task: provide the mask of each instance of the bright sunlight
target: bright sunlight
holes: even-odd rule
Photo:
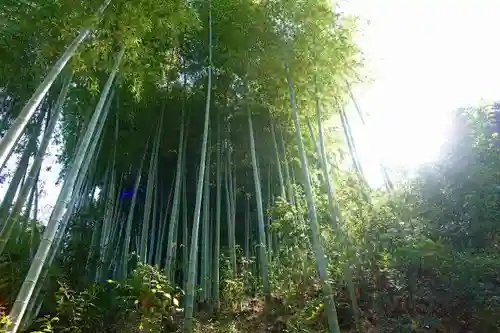
[[[366,58],[366,74],[373,82],[353,89],[361,109],[368,115],[365,129],[358,120],[353,105],[348,110],[359,152],[369,181],[376,186],[382,184],[379,163],[383,162],[390,168],[416,169],[421,164],[437,158],[442,144],[447,138],[448,113],[456,108],[477,103],[482,99],[492,101],[499,97],[497,80],[500,75],[500,66],[496,66],[500,55],[494,36],[496,13],[500,13],[500,3],[491,0],[465,1],[442,0],[437,2],[430,0],[407,1],[381,0],[376,2],[368,0],[352,0],[339,3],[340,8],[346,12],[359,17],[358,25],[361,32],[356,39]],[[42,195],[40,209],[41,219],[47,219],[56,201],[59,188],[55,183],[60,169],[51,158],[44,161],[44,167],[52,165],[51,172],[41,172]],[[0,188],[0,197],[4,196],[7,187],[3,184]],[[10,161],[9,167],[15,167],[15,161]],[[56,146],[50,149],[55,154]]]
[[[206,0],[193,2],[182,0],[29,0],[3,2],[0,20],[0,333],[37,332],[166,332],[201,333],[307,332],[311,333],[386,332],[500,332],[500,228],[500,84],[499,50],[496,29],[500,0],[352,0],[262,1]],[[343,100],[351,96],[349,104],[325,112],[324,130],[318,103]],[[345,150],[338,145],[345,134]]]
[[[448,115],[453,109],[498,99],[500,94],[498,88],[500,49],[496,40],[495,28],[500,7],[500,2],[488,0],[467,1],[463,0],[429,0],[407,1],[382,0],[378,1],[352,0],[339,5],[347,12],[359,17],[360,35],[356,38],[365,56],[368,75],[374,82],[355,89],[356,98],[363,111],[370,115],[366,129],[362,128],[358,120],[354,129],[365,171],[371,182],[381,183],[378,162],[383,162],[390,168],[414,169],[423,163],[432,161],[438,157],[441,145],[447,139]],[[349,108],[350,119],[356,120],[356,110]]]

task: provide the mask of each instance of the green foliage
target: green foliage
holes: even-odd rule
[[[9,327],[12,324],[7,316],[4,305],[2,304],[0,304],[0,331],[1,333],[5,332],[5,329]]]
[[[220,272],[221,270],[220,279],[220,299],[222,311],[238,311],[241,307],[242,302],[245,298],[247,291],[245,288],[245,283],[256,286],[258,283],[252,279],[252,271],[248,269],[250,263],[250,259],[242,258],[240,267],[238,269],[239,274],[235,275],[231,268],[230,258],[228,254],[224,253],[221,253],[220,262]]]
[[[497,222],[499,217],[500,210],[499,201],[500,192],[498,188],[499,182],[500,151],[497,142],[497,138],[492,134],[490,122],[487,117],[490,109],[484,107],[478,108],[459,110],[454,114],[452,136],[457,139],[449,142],[444,148],[441,161],[422,170],[420,177],[410,185],[412,192],[419,193],[418,197],[413,200],[420,217],[430,221],[427,226],[434,239],[442,239],[450,243],[459,250],[468,249],[495,249],[497,241],[497,235],[500,230]]]
[[[343,224],[339,230],[331,230],[326,199],[320,177],[312,176],[323,244],[328,261],[331,283],[335,291],[341,326],[353,326],[353,314],[348,289],[347,269],[351,274],[357,300],[367,327],[374,325],[385,332],[417,331],[432,328],[468,327],[477,331],[497,331],[499,326],[496,314],[500,309],[500,281],[497,273],[500,269],[500,258],[497,248],[496,212],[499,208],[496,194],[498,153],[495,138],[484,134],[484,118],[478,110],[467,110],[465,116],[467,127],[461,127],[462,136],[444,150],[442,160],[434,164],[432,173],[426,170],[410,183],[389,194],[368,188],[359,182],[353,174],[341,174],[336,181],[336,193],[343,217]],[[61,282],[59,286],[48,286],[45,300],[52,306],[44,306],[39,320],[31,329],[40,331],[137,332],[142,328],[152,331],[173,331],[178,325],[179,300],[174,288],[156,268],[141,263],[126,282],[109,281],[105,284],[90,284],[81,278],[86,272],[73,263],[82,261],[82,249],[89,248],[91,232],[101,213],[99,203],[90,203],[88,211],[75,220],[60,260],[61,267],[50,274]],[[295,206],[279,198],[270,209],[272,220],[269,230],[275,237],[270,270],[270,280],[273,292],[271,305],[267,315],[279,319],[289,332],[325,330],[326,323],[320,285],[316,272],[315,260],[310,246],[306,207],[301,186],[294,184]],[[247,311],[261,294],[255,259],[251,251],[250,257],[239,260],[238,275],[233,276],[227,256],[221,255],[221,313],[228,314]],[[6,260],[20,264],[30,250],[20,241],[9,244]],[[220,320],[212,329],[220,331],[243,331],[248,323],[238,322],[229,324]],[[3,283],[10,287],[25,274],[26,267],[17,264]],[[3,299],[13,300],[7,291],[13,288],[0,290]]]
[[[14,231],[12,236],[7,244],[6,249],[0,257],[0,288],[0,306],[10,307],[14,301],[17,293],[29,268],[32,248],[38,246],[40,233],[39,230],[35,230],[34,244],[32,244],[32,236],[31,227],[28,227],[24,230],[20,230],[19,225]],[[24,217],[19,216],[15,222],[22,226],[26,221]]]
[[[315,201],[320,218],[320,228],[337,301],[337,306],[341,324],[348,325],[352,319],[352,307],[349,301],[347,268],[353,279],[357,301],[361,308],[367,327],[374,325],[383,332],[422,331],[436,329],[467,327],[476,331],[498,331],[500,323],[494,313],[500,311],[500,300],[494,295],[500,291],[500,281],[497,274],[500,257],[496,246],[498,230],[496,214],[498,210],[498,150],[495,136],[486,135],[488,123],[483,109],[459,110],[459,120],[455,125],[456,136],[443,151],[442,159],[426,169],[407,186],[402,187],[389,194],[367,188],[351,174],[344,174],[336,180],[337,188],[336,194],[343,216],[343,223],[340,230],[330,230],[327,202],[319,179],[312,177],[315,184]],[[273,219],[271,230],[277,234],[279,247],[269,268],[274,291],[284,309],[288,330],[300,331],[307,327],[319,329],[327,323],[322,313],[321,291],[316,276],[314,259],[311,253],[308,230],[303,224],[306,211],[300,190],[296,188],[297,206],[278,200],[272,209]]]
[[[46,316],[44,317],[39,319],[38,321],[40,324],[40,330],[34,331],[31,333],[53,333],[54,331],[54,324],[58,322],[60,318],[56,317]],[[78,328],[77,331],[81,331]]]
[[[279,294],[295,291],[296,286],[308,280],[316,275],[316,271],[312,259],[313,255],[310,243],[308,226],[305,221],[306,209],[302,191],[297,187],[295,193],[298,202],[297,206],[291,204],[282,200],[277,201],[271,211],[273,218],[270,230],[276,234],[279,247],[273,252],[273,259],[270,265],[270,280],[274,291]]]
[[[140,332],[144,330],[151,332],[174,332],[177,327],[177,317],[180,310],[178,295],[162,273],[157,269],[151,266],[140,264],[124,284],[109,279],[105,284],[92,284],[82,291],[78,292],[62,283],[55,294],[56,304],[56,313],[41,317],[34,326],[39,326],[40,332]]]
[[[119,71],[116,87],[119,101],[120,141],[124,143],[118,149],[119,166],[127,170],[131,164],[135,165],[145,149],[144,142],[164,103],[167,107],[169,122],[177,126],[164,131],[162,155],[175,150],[181,104],[190,114],[191,139],[187,146],[200,148],[196,142],[202,107],[201,102],[206,92],[208,41],[208,2],[189,2],[174,0],[141,0],[137,1],[113,0],[99,21],[94,14],[102,0],[82,1],[50,0],[28,6],[22,2],[8,2],[5,12],[0,15],[11,23],[0,35],[1,57],[3,61],[0,65],[1,87],[18,102],[5,118],[13,118],[40,80],[81,28],[94,25],[95,30],[70,61],[70,67],[75,73],[73,87],[63,112],[62,130],[59,141],[64,143],[61,159],[66,167],[70,162],[78,139],[86,125],[113,60],[121,47],[126,46],[125,60]],[[289,111],[287,86],[283,78],[285,59],[289,63],[297,88],[301,116],[305,117],[313,113],[312,76],[317,75],[322,101],[329,106],[334,98],[342,98],[344,79],[351,76],[358,66],[358,51],[351,37],[354,26],[349,18],[334,12],[328,1],[232,1],[212,1],[213,65],[214,69],[213,108],[231,123],[231,132],[247,131],[245,117],[238,116],[246,101],[250,102],[252,112],[256,114],[256,137],[262,129],[263,137],[257,143],[262,159],[269,163],[275,155],[265,143],[271,139],[267,128],[270,114],[282,126],[286,142],[292,142]],[[107,163],[112,126],[106,126],[103,152],[99,164]],[[239,136],[227,133],[233,142],[235,151],[247,151],[248,143]],[[242,166],[247,165],[241,153],[235,153],[237,163]],[[249,87],[248,96],[242,96],[245,79]],[[49,99],[58,94],[55,86],[49,93]],[[287,26],[281,27],[279,21],[285,22]],[[181,81],[186,78],[186,87]]]
[[[441,161],[422,169],[418,177],[389,195],[370,188],[353,174],[334,171],[336,195],[344,223],[336,230],[331,229],[328,203],[312,137],[305,135],[321,235],[342,326],[351,326],[353,317],[352,292],[365,318],[383,332],[406,332],[457,324],[479,332],[495,332],[500,325],[494,314],[500,312],[499,282],[500,153],[496,133],[490,129],[486,109],[457,110],[454,120],[454,140],[444,148]],[[102,139],[102,148],[86,185],[103,188],[108,166],[116,148],[116,176],[126,191],[137,173],[140,158],[151,151],[146,142],[164,109],[166,115],[159,156],[159,170],[170,170],[176,153],[181,111],[189,114],[186,162],[187,191],[191,197],[199,156],[201,125],[206,93],[209,20],[207,1],[158,0],[113,0],[101,20],[94,15],[101,1],[48,0],[43,2],[7,1],[0,14],[0,91],[16,102],[1,109],[3,127],[8,125],[79,29],[91,26],[96,28],[68,65],[75,73],[71,94],[65,104],[58,142],[63,144],[61,159],[67,168],[91,114],[110,66],[119,49],[126,47],[126,56],[115,86],[116,97]],[[300,183],[300,164],[290,119],[289,93],[284,76],[285,65],[290,68],[302,121],[314,114],[315,78],[321,105],[345,99],[345,81],[351,79],[360,65],[358,49],[352,40],[355,20],[331,9],[329,0],[295,1],[211,0],[213,73],[211,129],[220,119],[225,152],[231,151],[230,163],[237,178],[236,193],[250,192],[253,186],[250,175],[245,111],[248,106],[253,114],[260,172],[276,166],[269,128],[270,120],[279,125],[280,155],[294,174],[294,204],[278,198],[269,211],[272,221],[268,227],[273,245],[269,268],[272,298],[266,314],[275,319],[276,331],[321,331],[326,329],[323,299],[310,240],[307,209]],[[104,200],[90,201],[75,214],[42,292],[43,304],[39,320],[31,328],[37,332],[175,332],[179,321],[179,293],[157,268],[139,263],[127,280],[93,283],[100,264],[98,230],[104,217]],[[261,312],[259,275],[253,243],[248,257],[238,261],[238,272],[231,272],[228,257],[214,258],[221,261],[221,313],[228,316],[246,311]],[[7,325],[6,311],[10,308],[29,265],[30,252],[39,241],[38,228],[33,241],[28,227],[10,242],[0,261],[0,325]],[[124,246],[119,221],[129,203],[120,197],[113,226],[117,254]],[[161,171],[156,182],[160,200],[165,203],[174,174]],[[220,323],[220,332],[255,331],[263,327],[239,325],[241,318]],[[41,108],[50,108],[60,88],[56,82]],[[132,231],[137,232],[144,201],[140,197]],[[273,174],[269,179],[271,193],[277,193]],[[240,220],[239,200],[235,212]],[[105,267],[105,279],[112,273]]]

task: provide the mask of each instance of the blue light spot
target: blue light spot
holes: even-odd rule
[[[122,199],[126,197],[129,197],[133,195],[133,191],[124,190],[126,191],[122,191],[120,198]]]

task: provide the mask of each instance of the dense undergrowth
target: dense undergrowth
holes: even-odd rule
[[[0,12],[0,182],[10,181],[0,206],[0,329],[9,332],[194,332],[362,332],[499,332],[498,229],[500,163],[496,128],[492,128],[486,108],[456,111],[453,138],[443,149],[440,161],[423,167],[415,179],[397,182],[381,167],[387,191],[370,188],[366,183],[346,107],[352,101],[363,118],[350,87],[363,81],[363,57],[353,39],[357,21],[330,0],[247,0],[189,1],[167,0],[47,0],[43,1],[7,1]],[[40,198],[48,145],[60,146],[61,189],[47,222],[38,221]],[[350,158],[354,173],[338,170]],[[19,156],[16,167],[9,174],[8,165]],[[341,136],[349,154],[340,153]]]
[[[495,129],[491,129],[485,109],[458,110],[455,120],[453,138],[443,149],[440,161],[422,168],[418,176],[389,193],[363,186],[354,175],[336,172],[336,195],[343,213],[341,227],[334,231],[328,221],[327,201],[320,182],[315,182],[315,198],[321,223],[320,227],[334,290],[339,321],[344,332],[500,332],[500,292],[500,267],[499,238],[500,192],[499,188],[500,158]],[[257,272],[256,248],[250,249],[246,259],[239,247],[238,272],[234,275],[226,252],[221,255],[220,305],[202,299],[200,288],[196,305],[196,330],[200,332],[322,332],[327,330],[326,316],[323,311],[324,303],[306,223],[307,213],[301,186],[295,186],[295,204],[279,199],[269,213],[272,218],[270,233],[275,237],[269,257],[272,297],[264,300]],[[37,318],[28,318],[25,328],[28,332],[174,332],[181,327],[184,290],[169,281],[157,267],[139,264],[127,280],[95,283],[91,272],[99,265],[98,258],[88,258],[91,230],[80,230],[67,239],[63,251],[51,268],[50,277],[44,286]],[[0,297],[0,312],[6,314],[11,306],[21,282],[29,266],[30,248],[28,239],[35,236],[28,226],[9,245],[1,258]],[[90,212],[86,218],[100,218]],[[7,324],[5,315],[1,322]]]

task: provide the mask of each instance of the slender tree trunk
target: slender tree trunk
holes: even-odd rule
[[[39,201],[38,182],[38,174],[34,185],[35,191],[34,213],[34,215],[32,220],[31,221],[31,228],[30,233],[31,231],[30,240],[30,261],[32,261],[36,252],[36,245],[35,239],[38,232],[38,206]]]
[[[202,288],[202,293],[201,297],[203,301],[208,302],[209,293],[208,286],[209,274],[208,269],[209,271],[209,246],[210,236],[209,238],[210,228],[209,224],[210,218],[210,193],[209,195],[210,188],[209,184],[210,180],[210,151],[207,152],[207,157],[204,182],[204,186],[203,213],[202,238],[201,240],[202,248],[200,261],[201,265],[201,278],[200,284]],[[210,133],[208,139],[208,143],[210,146]]]
[[[182,259],[184,269],[183,274],[183,288],[187,291],[188,272],[189,268],[189,249],[188,245],[189,239],[188,221],[187,210],[188,210],[187,203],[187,197],[186,176],[186,172],[184,169],[183,176],[183,183],[182,187],[183,201],[183,254],[183,261]]]
[[[267,208],[266,212],[267,236],[267,251],[269,259],[268,259],[270,263],[272,259],[272,255],[273,247],[272,243],[271,222],[272,224],[271,218],[270,211],[272,207],[272,182],[271,165],[268,166],[267,189]]]
[[[212,31],[211,0],[209,0],[209,59],[208,78],[207,93],[204,125],[203,138],[197,184],[196,199],[191,239],[188,280],[186,294],[184,325],[183,330],[188,333],[192,331],[193,321],[194,293],[194,289],[196,281],[196,274],[198,247],[198,239],[203,186],[203,182],[206,163],[207,146],[210,117],[210,103],[212,80]]]
[[[86,282],[90,284],[90,283],[95,282],[96,272],[97,267],[98,263],[98,256],[100,231],[102,230],[104,221],[100,220],[96,220],[93,225],[92,232],[91,240],[87,258],[85,271],[87,276],[86,277]]]
[[[39,294],[44,284],[53,261],[59,252],[60,244],[66,234],[70,219],[76,209],[81,195],[88,195],[87,190],[82,191],[84,182],[88,179],[87,174],[91,163],[95,166],[103,141],[101,135],[105,122],[114,94],[113,92],[107,102],[102,115],[100,122],[97,126],[95,137],[100,137],[100,140],[96,139],[91,142],[87,152],[88,157],[84,160],[73,190],[69,204],[62,221],[59,229],[55,238],[54,246],[51,247],[50,253],[41,273],[41,277],[37,281],[34,291],[29,301],[26,314],[30,314],[33,310],[34,306],[39,298]],[[38,312],[44,299],[39,299],[39,305],[34,308]],[[98,141],[100,142],[97,154],[95,153]],[[34,319],[39,313],[35,313]]]
[[[38,87],[32,96],[23,108],[14,123],[4,136],[0,141],[0,171],[3,169],[10,153],[18,141],[28,122],[52,85],[60,73],[74,54],[79,45],[88,37],[93,28],[94,27],[86,27],[80,31],[78,35],[67,48],[48,73],[43,81]],[[102,6],[97,11],[96,16],[100,19],[103,13],[111,1],[112,0],[106,0]]]
[[[157,267],[162,267],[161,258],[162,258],[161,254],[162,250],[161,249],[163,245],[164,239],[164,234],[166,229],[166,225],[168,221],[167,217],[168,213],[166,209],[163,204],[165,203],[164,198],[165,196],[160,193],[158,193],[160,205],[159,203],[160,208],[159,221],[158,240],[156,244],[156,248],[155,252],[154,263]],[[159,182],[157,186],[162,186],[164,182]],[[159,192],[163,192],[160,189]]]
[[[147,186],[146,200],[144,208],[144,213],[143,217],[142,228],[139,251],[138,251],[141,262],[146,263],[148,262],[148,253],[150,235],[149,230],[151,215],[153,196],[153,187],[155,186],[155,182],[157,171],[157,165],[159,148],[162,125],[162,116],[157,128],[152,150],[151,152],[149,169],[148,173]]]
[[[330,177],[330,173],[328,169],[328,165],[326,157],[321,117],[321,109],[319,104],[319,100],[316,79],[315,77],[316,114],[316,117],[319,135],[318,150],[320,156],[321,164],[329,202],[329,208],[332,219],[332,228],[340,233],[347,241],[347,247],[353,247],[346,234],[344,236],[342,229],[338,227],[342,225],[342,214],[335,198],[334,191]],[[351,267],[350,262],[345,264],[344,269],[344,277],[347,284],[348,291],[351,302],[352,312],[353,310],[356,325],[358,332],[361,333],[361,323],[359,309],[356,297],[354,285],[352,277]]]
[[[246,194],[246,199],[245,222],[245,242],[244,251],[245,261],[244,265],[245,273],[245,286],[248,292],[249,289],[250,291],[249,278],[248,280],[249,274],[249,266],[248,264],[250,256],[250,240],[251,236],[250,233],[250,196]]]
[[[174,229],[174,241],[172,253],[172,267],[170,281],[171,281],[175,282],[178,269],[177,262],[178,264],[177,255],[178,244],[179,238],[178,239],[179,229],[179,223],[177,223]]]
[[[280,129],[279,131],[280,135],[280,141],[281,149],[283,150],[284,160],[284,176],[286,184],[287,196],[289,203],[294,204],[295,204],[294,196],[293,183],[289,166],[289,164],[285,147],[285,142],[283,137],[283,133]]]
[[[323,130],[321,118],[321,110],[319,102],[318,89],[315,81],[316,117],[319,137],[318,144],[319,152],[323,174],[324,179],[326,187],[329,204],[329,208],[332,220],[332,226],[335,228],[342,223],[341,215],[339,207],[335,199],[335,195],[334,190],[331,179],[326,156],[325,149]]]
[[[165,268],[163,261],[164,243],[166,238],[165,236],[166,229],[168,225],[168,221],[169,213],[172,203],[172,198],[175,184],[175,180],[176,179],[172,180],[169,189],[168,196],[167,205],[165,209],[165,213],[163,222],[163,226],[160,233],[160,242],[157,251],[157,262],[159,267],[161,267]]]
[[[178,223],[180,210],[181,181],[183,176],[183,170],[184,150],[185,146],[184,141],[185,137],[184,134],[185,130],[184,121],[185,116],[184,113],[181,116],[181,127],[179,137],[178,151],[177,162],[176,174],[173,198],[172,211],[170,216],[170,220],[168,232],[167,249],[167,255],[165,267],[165,271],[167,275],[172,273],[173,266],[172,264],[174,260],[173,254],[174,250],[174,246],[177,246],[177,234],[174,235],[174,231]]]
[[[122,240],[124,233],[124,220],[119,216],[115,216],[113,219],[115,225],[117,226],[112,229],[114,229],[112,233],[113,236],[109,245],[108,250],[106,254],[105,265],[105,271],[106,277],[110,276],[113,279],[115,279],[115,272],[117,268],[118,264],[116,258],[117,258],[117,254],[122,247]]]
[[[263,290],[267,301],[270,301],[270,291],[268,273],[268,260],[266,248],[266,235],[264,221],[264,215],[262,201],[262,195],[260,179],[257,164],[252,119],[249,105],[247,105],[247,111],[250,140],[250,147],[255,188],[259,236],[259,258],[261,269],[261,275],[263,286]]]
[[[359,117],[363,125],[366,125],[365,118],[363,113],[352,92],[350,85],[346,79],[345,82],[349,95],[350,96],[357,111]]]
[[[89,124],[86,134],[79,147],[75,158],[63,185],[59,196],[44,233],[40,245],[12,309],[9,316],[13,324],[8,330],[9,333],[16,333],[26,310],[27,304],[32,294],[43,267],[44,262],[48,256],[55,236],[61,220],[66,210],[67,202],[72,193],[73,187],[81,167],[93,135],[96,129],[99,120],[105,121],[105,117],[101,117],[104,105],[124,54],[125,50],[122,48],[116,60],[112,71],[106,83],[95,111]]]
[[[111,275],[113,279],[118,279],[119,277],[120,272],[122,271],[122,267],[120,265],[121,262],[119,258],[120,250],[123,251],[124,244],[125,243],[120,240],[124,239],[126,224],[125,225],[126,221],[122,216],[121,223],[121,228],[120,233],[118,237],[116,248],[114,250],[110,260],[109,270]]]
[[[2,253],[13,227],[14,220],[17,220],[18,216],[10,220],[12,221],[7,221],[16,195],[21,184],[21,182],[28,168],[30,155],[36,151],[36,142],[42,126],[43,118],[46,114],[42,110],[39,114],[36,121],[34,131],[31,135],[27,143],[16,170],[11,181],[0,206],[0,224],[3,226],[0,235],[0,254]]]
[[[354,142],[347,117],[344,110],[340,108],[340,113],[341,121],[346,141],[352,160],[352,162],[358,176],[362,182],[366,183],[364,174]]]
[[[110,179],[105,188],[106,197],[105,198],[105,206],[104,215],[100,238],[99,247],[99,251],[100,255],[99,259],[99,263],[96,275],[95,282],[101,282],[105,267],[107,267],[106,262],[108,247],[110,242],[109,240],[111,236],[113,219],[112,210],[114,205],[113,201],[115,196],[115,188],[116,176],[114,168],[114,160],[109,167],[111,175]]]
[[[384,164],[380,163],[380,169],[381,173],[386,189],[388,192],[392,192],[394,190],[394,186],[390,178],[388,173],[387,168]],[[365,126],[366,126],[365,116],[362,111],[354,96],[352,92],[352,90],[348,82],[349,81],[345,81],[346,86],[350,97],[357,111],[359,117],[364,127]],[[344,118],[347,123],[347,118],[344,111]],[[351,135],[351,141],[352,139],[352,133]]]
[[[27,200],[27,204],[24,212],[22,220],[22,224],[20,225],[20,229],[18,234],[17,243],[19,243],[21,239],[20,238],[26,231],[30,219],[33,206],[35,199],[35,192],[36,188],[37,187],[33,186],[32,187]]]
[[[122,255],[122,261],[121,265],[122,269],[121,275],[122,279],[126,278],[128,274],[128,263],[131,244],[132,226],[135,211],[135,207],[137,199],[137,195],[142,176],[142,172],[147,152],[147,148],[149,144],[149,137],[146,143],[146,148],[140,163],[134,186],[130,207],[127,217],[124,242],[124,247]]]
[[[148,254],[148,263],[153,266],[154,262],[154,258],[156,257],[156,252],[157,248],[155,245],[159,244],[161,240],[161,235],[158,230],[160,226],[159,226],[161,215],[159,219],[157,215],[158,205],[158,193],[159,181],[158,172],[158,167],[157,168],[154,183],[153,195],[152,226],[152,236],[150,239]],[[158,162],[155,164],[158,166]]]
[[[286,199],[285,188],[282,169],[280,160],[280,156],[276,139],[274,124],[272,120],[270,122],[270,127],[273,143],[276,156],[276,162],[280,187],[280,196],[284,199]]]
[[[112,243],[117,230],[117,222],[115,218],[116,201],[118,201],[116,190],[116,172],[115,168],[116,162],[116,153],[118,142],[119,127],[118,112],[118,108],[116,111],[114,145],[111,168],[111,178],[108,187],[104,221],[105,221],[104,226],[107,228],[104,228],[101,237],[100,249],[101,253],[100,264],[97,275],[97,281],[101,281],[104,275],[109,275],[109,268],[108,270]],[[121,183],[120,186],[118,193],[121,191]],[[110,238],[112,239],[110,243]]]
[[[43,273],[41,281],[40,279],[43,269],[47,270],[58,250],[59,245],[64,233],[70,215],[75,207],[77,200],[74,196],[78,189],[74,190],[78,176],[87,171],[88,163],[84,162],[84,158],[91,160],[92,156],[88,156],[94,153],[95,147],[102,131],[109,109],[109,101],[107,107],[104,106],[115,77],[124,54],[123,49],[118,56],[113,69],[107,81],[86,132],[78,147],[74,160],[63,185],[57,201],[48,223],[36,254],[9,316],[13,323],[8,332],[16,332],[21,322],[30,300],[34,295],[35,288],[37,283],[43,283],[46,273]],[[76,185],[82,187],[83,179],[81,183],[77,183]]]
[[[304,187],[308,209],[311,229],[312,246],[315,254],[318,272],[322,283],[322,287],[325,299],[326,309],[328,316],[329,329],[331,333],[340,333],[340,331],[332,288],[329,282],[326,259],[323,247],[321,243],[321,238],[315,205],[313,199],[312,187],[310,182],[308,165],[302,138],[300,123],[296,104],[294,91],[289,70],[288,65],[285,65],[286,80],[288,85],[292,110],[292,115],[295,127],[297,141],[303,174]]]
[[[233,203],[231,191],[231,184],[232,184],[230,172],[230,164],[228,161],[226,164],[225,181],[226,203],[226,211],[228,230],[228,244],[230,257],[231,267],[231,276],[235,276],[237,273],[236,259],[235,246],[235,241],[233,219]]]
[[[221,147],[220,118],[219,115],[217,126],[217,130],[216,173],[216,215],[215,219],[214,252],[213,260],[214,264],[213,279],[213,299],[215,306],[218,312],[220,309],[219,285],[220,271],[220,230],[221,208],[222,193],[221,192],[221,176],[222,178],[221,156],[222,152]]]
[[[214,245],[214,235],[211,221],[213,220],[214,212],[213,206],[211,204],[209,214],[209,224],[210,222],[209,229],[208,253],[207,270],[207,274],[208,276],[206,284],[207,286],[207,299],[210,304],[213,304],[213,270],[212,270],[214,250],[213,243]]]

